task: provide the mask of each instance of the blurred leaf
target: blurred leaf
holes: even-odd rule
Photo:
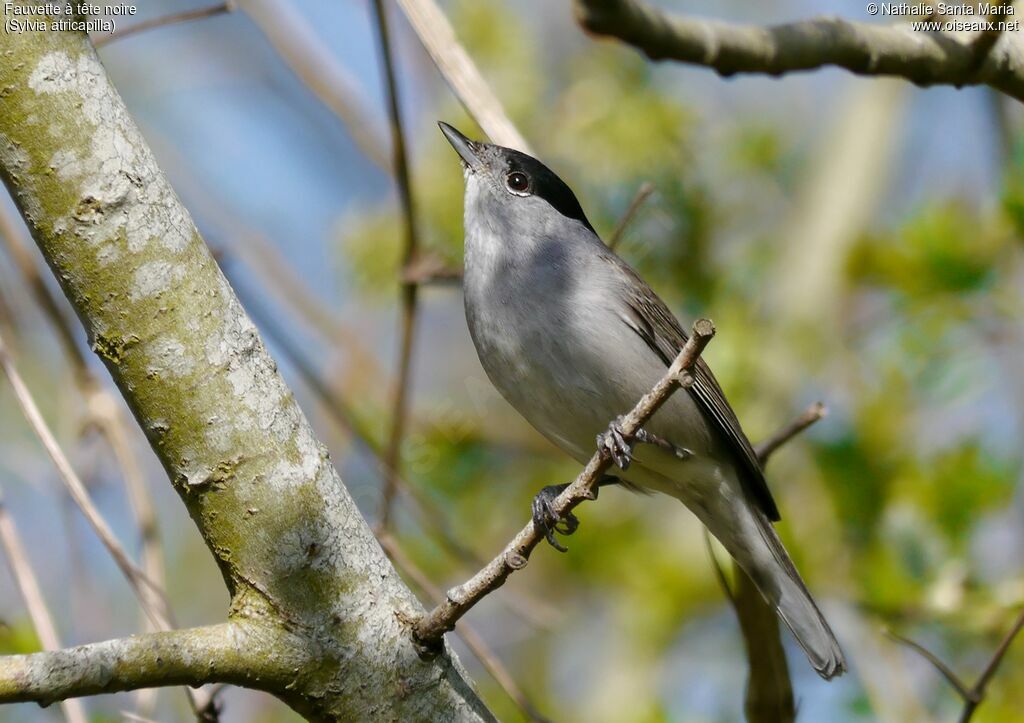
[[[945,450],[922,469],[924,481],[920,489],[920,502],[930,513],[952,542],[960,548],[965,547],[969,539],[967,534],[971,526],[987,511],[1010,501],[1016,476],[1014,466],[1003,460],[994,457],[983,448],[978,440],[972,440],[956,448]]]
[[[990,284],[1005,244],[1004,234],[992,224],[955,201],[926,207],[893,234],[867,237],[857,246],[850,259],[851,274],[855,280],[888,287],[909,297],[928,297],[935,294],[961,294],[979,292]]]
[[[4,655],[13,654],[26,654],[41,651],[41,644],[28,618],[20,620],[11,620],[0,626],[0,654]]]
[[[1024,241],[1024,143],[1018,141],[1015,145],[1013,157],[1008,165],[1002,201],[1003,209],[1015,231],[1018,241]]]

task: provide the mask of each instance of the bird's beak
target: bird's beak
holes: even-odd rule
[[[459,131],[450,125],[439,120],[438,125],[448,141],[459,155],[465,165],[471,169],[475,169],[479,167],[480,163],[478,153],[477,155],[478,144],[465,136]]]

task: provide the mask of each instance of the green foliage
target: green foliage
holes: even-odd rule
[[[940,527],[950,543],[962,550],[969,538],[967,533],[984,513],[1004,504],[1011,496],[1019,465],[996,457],[984,449],[982,439],[967,440],[958,446],[941,452],[922,468],[922,479],[917,487],[918,503]]]
[[[973,545],[988,516],[1011,502],[1021,460],[1008,458],[985,432],[998,423],[980,414],[965,426],[962,411],[1006,382],[998,339],[1020,320],[1019,243],[1024,233],[1024,153],[1010,165],[999,208],[959,196],[927,197],[892,224],[868,217],[839,261],[832,289],[839,316],[812,316],[812,323],[791,326],[772,304],[782,286],[796,282],[780,264],[787,250],[787,222],[818,158],[803,136],[805,125],[756,117],[712,118],[665,81],[665,73],[638,55],[604,43],[560,44],[553,61],[524,15],[497,1],[455,0],[450,8],[461,37],[540,156],[573,186],[594,226],[607,238],[644,181],[655,187],[622,238],[619,251],[683,317],[712,316],[722,331],[707,353],[733,404],[755,439],[782,423],[802,399],[822,398],[834,411],[809,438],[793,442],[767,472],[783,508],[787,541],[817,597],[839,595],[861,610],[872,628],[943,614],[951,649],[970,658],[981,621],[1004,620],[1006,607],[983,590],[971,590],[971,603],[936,592],[978,552]],[[675,501],[609,490],[578,511],[583,524],[563,557],[541,548],[530,563],[528,579],[515,583],[573,619],[617,632],[589,645],[629,664],[632,676],[657,676],[685,630],[731,620],[694,520]],[[442,416],[427,401],[407,450],[407,463],[419,485],[449,512],[454,530],[483,552],[498,549],[525,519],[531,498],[542,486],[571,480],[579,466],[504,438],[506,406]],[[426,250],[450,264],[462,262],[462,179],[445,144],[419,139],[414,182]],[[557,718],[636,721],[668,719],[667,698],[645,699],[632,708],[590,710],[561,698],[556,682],[561,641],[528,628],[521,641],[505,653],[542,709]],[[345,265],[369,298],[392,304],[400,232],[393,203],[382,208],[361,209],[343,241]],[[404,539],[413,557],[435,579],[457,580],[465,575],[424,529],[408,530]],[[854,681],[845,712],[849,720],[874,720],[877,701]],[[442,93],[424,116],[449,119],[472,135],[479,133],[455,102]],[[706,715],[707,720],[732,720],[740,713],[737,699]],[[619,679],[610,671],[587,691]],[[931,428],[959,430],[932,437]],[[1001,697],[991,711],[1009,710]],[[1019,694],[1002,692],[1023,706]]]
[[[777,176],[781,176],[788,166],[785,142],[779,130],[771,126],[756,121],[737,128],[731,141],[730,160],[740,171]]]
[[[1014,152],[1007,169],[1002,200],[1003,209],[1013,228],[1018,241],[1024,241],[1024,143],[1018,142],[1015,146]]]
[[[41,646],[30,620],[25,619],[0,622],[0,655],[15,654],[26,654],[41,651]]]
[[[1006,234],[993,224],[983,221],[977,213],[970,211],[959,202],[928,206],[908,221],[896,233],[867,237],[851,258],[851,274],[854,280],[890,288],[910,300],[926,301],[933,296],[941,294],[959,295],[980,292],[987,288],[995,275],[998,262],[1006,249]]]

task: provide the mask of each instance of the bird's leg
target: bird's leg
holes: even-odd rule
[[[686,460],[693,456],[693,452],[689,449],[675,444],[669,440],[649,432],[641,428],[637,432],[634,437],[637,442],[649,444],[656,446],[668,452],[680,460]]]
[[[638,429],[633,435],[629,436],[622,431],[622,417],[620,416],[611,423],[606,431],[598,435],[597,444],[601,453],[609,455],[618,467],[624,470],[627,469],[632,460],[632,448],[634,443],[638,442],[659,447],[682,461],[693,456],[693,452],[666,439],[642,429]]]
[[[623,470],[627,469],[632,459],[632,445],[637,436],[627,437],[622,429],[622,417],[619,416],[609,424],[607,430],[597,435],[596,441],[599,452],[610,457],[619,468]]]
[[[532,503],[532,517],[535,527],[544,532],[545,538],[551,546],[562,552],[566,552],[567,548],[560,544],[554,536],[556,532],[566,536],[573,534],[579,528],[579,519],[571,512],[567,513],[564,518],[560,517],[554,512],[553,506],[554,500],[569,486],[569,484],[545,486],[535,497]],[[603,475],[592,490],[591,499],[597,499],[599,487],[619,483],[618,478],[610,475]]]

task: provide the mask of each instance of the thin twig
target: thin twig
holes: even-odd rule
[[[971,689],[957,676],[955,672],[936,655],[919,643],[887,628],[881,632],[891,639],[913,650],[930,663],[947,681],[965,701],[971,701],[973,696]]]
[[[400,284],[400,299],[401,307],[399,364],[392,402],[391,424],[385,456],[386,473],[382,494],[378,525],[383,531],[389,527],[401,461],[401,451],[408,414],[414,341],[418,308],[418,286],[414,283],[403,280]],[[378,36],[381,61],[384,71],[391,135],[394,171],[403,218],[403,245],[401,266],[406,267],[415,259],[418,251],[418,233],[400,105],[387,14],[382,0],[372,0]]]
[[[32,254],[26,238],[28,232],[16,219],[14,210],[9,202],[5,199],[0,205],[0,236],[3,240],[10,256],[40,308],[49,319],[58,337],[66,358],[70,361],[77,382],[88,376],[88,363],[76,339],[70,323],[57,297],[46,283]]]
[[[969,686],[945,663],[935,654],[917,642],[887,629],[883,630],[884,634],[914,651],[930,663],[947,681],[956,691],[964,703],[958,723],[968,723],[985,698],[987,688],[1016,637],[1024,627],[1024,610],[1021,610],[1011,629],[1007,632],[993,653],[979,677],[973,686]]]
[[[0,333],[8,332],[11,336],[15,336],[15,320],[12,308],[6,296],[2,287],[0,287]]]
[[[161,630],[170,630],[174,625],[163,589],[132,561],[106,521],[95,506],[87,490],[70,463],[40,412],[31,394],[20,375],[2,337],[0,337],[0,367],[9,381],[22,412],[53,461],[70,496],[93,528],[133,590],[143,610],[154,626]],[[184,689],[194,711],[201,709],[193,692]]]
[[[762,467],[767,463],[769,457],[781,446],[827,415],[828,411],[824,404],[820,402],[815,402],[799,416],[790,423],[768,438],[755,446],[755,452]]]
[[[325,44],[299,10],[300,4],[279,0],[247,0],[241,10],[250,17],[291,70],[344,125],[355,143],[372,163],[389,173],[392,169],[385,138],[379,131],[380,126],[370,109],[356,81],[339,61],[335,52]]]
[[[987,687],[1016,637],[1024,627],[1024,610],[1022,610],[1014,624],[999,644],[978,680],[971,690],[972,696],[966,699],[964,708],[960,718],[960,723],[968,723],[979,705],[984,699]]]
[[[35,299],[51,323],[72,366],[76,384],[86,404],[87,412],[86,428],[95,427],[108,444],[121,471],[141,541],[142,571],[154,585],[142,587],[141,593],[150,596],[149,607],[160,608],[166,605],[162,592],[166,587],[163,549],[156,515],[142,469],[129,437],[128,426],[117,400],[91,368],[75,338],[72,323],[62,309],[59,299],[45,282],[29,249],[27,234],[15,221],[7,203],[0,206],[0,235],[5,241],[9,252]],[[196,703],[195,693],[184,688],[191,705]],[[166,609],[169,630],[174,619],[169,605]],[[152,625],[147,606],[143,606],[144,621]],[[148,691],[140,693],[140,702],[145,704]]]
[[[114,41],[160,27],[187,22],[232,12],[235,8],[235,0],[229,0],[212,6],[161,16],[131,24],[107,34],[95,36],[92,43],[98,48]]]
[[[16,399],[26,419],[52,459],[69,494],[93,528],[136,594],[143,608],[155,625],[171,628],[163,593],[130,558],[106,521],[98,511],[87,490],[70,463],[40,412],[32,396],[20,375],[2,337],[0,337],[0,367],[11,384]],[[149,587],[152,593],[159,593],[160,605],[152,605],[152,596],[143,587]]]
[[[494,143],[534,155],[526,141],[504,111],[502,106],[457,38],[444,13],[433,0],[397,0],[424,47],[458,99],[484,132]]]
[[[964,702],[964,706],[959,721],[963,723],[970,721],[974,713],[983,701],[988,684],[994,676],[1014,639],[1024,627],[1024,609],[1022,609],[1013,625],[995,650],[975,684],[969,687],[957,674],[936,655],[919,643],[885,628],[882,632],[891,639],[906,646],[917,653],[931,664],[947,681],[955,690]],[[899,610],[896,615],[905,615],[905,611]],[[891,610],[886,613],[892,614]]]
[[[107,443],[122,474],[130,506],[139,534],[141,545],[141,569],[155,587],[143,586],[143,593],[150,596],[149,605],[157,609],[165,604],[168,622],[173,623],[173,611],[161,592],[166,589],[166,574],[163,548],[157,517],[148,485],[135,449],[129,438],[128,427],[120,408],[108,390],[100,386],[97,378],[91,376],[92,386],[100,392],[87,397],[90,419]],[[135,696],[138,713],[144,717],[155,708],[158,688],[137,690]],[[142,623],[146,632],[164,629],[150,619],[144,607]],[[198,711],[197,693],[184,686],[183,691],[193,709]]]
[[[16,584],[27,610],[37,636],[44,650],[59,650],[62,646],[52,617],[16,526],[8,514],[2,492],[0,490],[0,544],[8,560]],[[71,723],[87,723],[88,717],[81,701],[72,699],[61,702],[61,707],[65,717]]]
[[[531,520],[504,549],[501,553],[465,583],[449,590],[444,601],[413,624],[413,636],[426,655],[438,651],[442,636],[452,629],[457,621],[486,595],[500,587],[513,572],[525,566],[531,553],[545,535]],[[625,437],[632,437],[678,388],[692,386],[691,372],[704,348],[714,335],[714,326],[709,320],[701,319],[694,323],[691,337],[662,378],[620,422],[620,428]],[[612,464],[611,456],[598,450],[577,477],[553,502],[551,508],[555,516],[564,520],[573,509],[587,499],[595,499],[596,484]]]
[[[1011,167],[1014,161],[1014,151],[1016,143],[1016,129],[1011,114],[1011,106],[1015,103],[1006,96],[994,90],[989,89],[986,93],[986,101],[995,127],[996,155],[1000,170],[1004,172]]]
[[[476,630],[463,620],[455,631],[487,671],[518,707],[527,719],[541,723],[548,720],[545,716],[541,715],[500,659]],[[408,556],[390,533],[383,533],[377,537],[382,547],[393,563],[413,581],[426,595],[434,605],[439,604],[445,595],[430,579]]]
[[[45,282],[31,253],[25,237],[27,233],[18,228],[6,203],[0,206],[0,232],[15,263],[38,304],[48,318],[60,341],[66,357],[70,360],[76,383],[85,401],[88,415],[85,427],[94,426],[107,441],[121,470],[142,543],[142,569],[150,580],[162,590],[165,585],[162,547],[155,513],[140,465],[129,440],[126,423],[114,395],[105,387],[89,365],[77,341],[68,315],[63,311],[57,297]],[[159,601],[155,599],[151,603],[159,605]]]
[[[733,603],[742,635],[748,663],[748,677],[744,699],[745,718],[750,723],[792,723],[797,717],[792,683],[785,651],[780,635],[779,616],[774,607],[767,602],[748,574],[734,562],[734,594]]]
[[[409,264],[403,267],[401,271],[401,280],[406,283],[410,283],[422,285],[429,284],[456,284],[461,282],[463,275],[463,269],[459,266],[452,266],[436,255],[421,253]]]
[[[608,239],[607,246],[613,250],[617,247],[621,240],[627,227],[632,221],[640,208],[646,200],[654,191],[654,187],[651,182],[645,181],[639,188]]]

